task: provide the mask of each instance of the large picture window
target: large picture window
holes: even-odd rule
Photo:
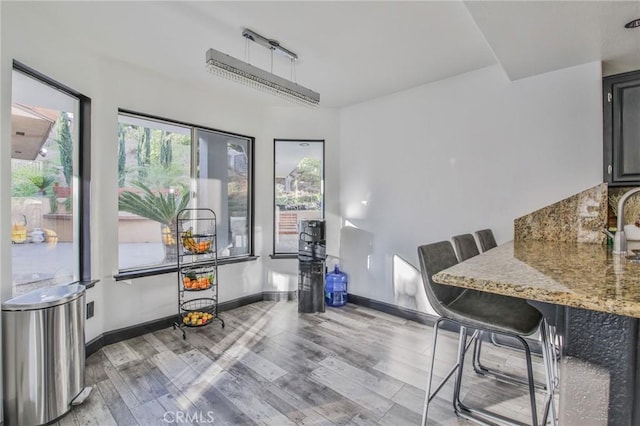
[[[274,207],[274,255],[291,255],[297,253],[298,243],[299,223],[303,220],[315,220],[324,218],[324,140],[303,140],[275,139],[274,144]]]
[[[90,99],[15,61],[12,74],[11,137],[11,213],[12,269],[13,295],[21,294],[37,288],[90,279],[90,271],[88,197],[90,174],[89,131],[86,125],[90,120]]]
[[[175,266],[178,246],[175,235],[176,217],[180,210],[187,207],[200,207],[213,209],[217,216],[219,259],[236,258],[251,255],[251,152],[254,139],[182,123],[121,111],[119,115],[118,131],[119,263],[119,271],[155,270]]]

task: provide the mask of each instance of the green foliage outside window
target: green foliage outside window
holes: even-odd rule
[[[189,192],[187,188],[183,187],[176,191],[164,193],[153,190],[141,182],[135,182],[134,186],[136,190],[122,192],[119,197],[119,210],[129,212],[141,216],[168,226],[175,225],[177,213],[187,207],[189,200]]]
[[[164,263],[175,262],[177,257],[177,243],[173,237],[176,233],[177,222],[176,218],[178,213],[188,205],[190,197],[188,189],[183,187],[176,191],[171,191],[164,193],[159,191],[155,191],[138,181],[133,184],[136,190],[124,191],[119,195],[119,210],[128,212],[154,221],[163,225],[160,230],[163,236],[162,240],[164,245],[165,253]]]
[[[29,178],[30,182],[37,188],[39,195],[46,195],[46,191],[54,184],[55,180],[55,176],[43,175],[36,175]]]
[[[73,166],[73,142],[69,126],[69,115],[63,111],[58,118],[57,128],[58,127],[57,142],[59,150],[60,160],[66,184],[69,188],[72,184]]]
[[[32,183],[31,179],[41,174],[41,172],[29,167],[14,167],[12,169],[12,197],[27,197],[36,196],[38,192],[38,188]]]
[[[289,183],[291,189],[287,191],[283,180],[276,183],[276,194],[275,201],[276,205],[293,210],[316,209],[321,208],[322,198],[321,186],[322,166],[321,159],[306,157],[301,160],[293,171],[288,175]]]
[[[125,125],[119,123],[118,136],[118,187],[121,188],[124,186],[125,180],[126,153],[125,142]]]
[[[189,184],[190,135],[179,134],[157,129],[120,123],[118,137],[118,183],[120,188],[135,186],[133,182],[142,182],[151,189],[166,189]]]

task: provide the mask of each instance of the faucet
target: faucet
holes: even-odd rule
[[[613,249],[613,254],[627,255],[627,242],[626,237],[624,231],[625,218],[624,217],[624,207],[628,199],[634,194],[640,192],[640,187],[637,187],[626,192],[620,199],[618,203],[617,214],[617,230],[614,236]]]

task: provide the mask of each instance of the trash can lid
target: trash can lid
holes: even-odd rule
[[[49,308],[66,303],[79,297],[86,291],[84,286],[79,284],[68,284],[42,288],[34,290],[28,293],[10,299],[2,303],[2,311],[18,311]]]

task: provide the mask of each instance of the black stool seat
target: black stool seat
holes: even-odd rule
[[[536,331],[542,319],[540,312],[527,303],[524,299],[517,299],[510,297],[471,290],[467,290],[463,294],[448,305],[441,304],[440,308],[444,311],[442,316],[463,324],[471,328],[480,329],[487,331],[525,336],[532,334]]]

